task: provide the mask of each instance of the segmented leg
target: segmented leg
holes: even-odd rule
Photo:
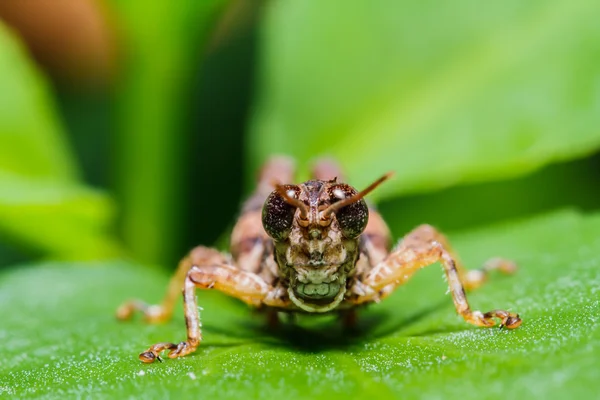
[[[465,289],[470,290],[475,289],[483,285],[487,280],[491,271],[497,270],[505,274],[511,274],[517,271],[517,265],[512,261],[497,257],[490,259],[484,263],[480,269],[465,270],[461,261],[452,248],[445,236],[430,225],[421,225],[405,238],[403,242],[407,245],[411,246],[411,241],[414,242],[435,241],[441,244],[453,259]]]
[[[188,256],[181,260],[175,273],[170,280],[167,291],[160,305],[151,305],[141,300],[130,300],[121,305],[117,310],[116,315],[118,319],[123,320],[129,319],[137,312],[142,312],[146,321],[150,323],[161,323],[170,320],[177,299],[181,294],[182,289],[186,275],[193,265],[217,265],[226,263],[228,260],[226,256],[214,249],[198,246],[191,251]]]
[[[170,350],[168,358],[175,358],[184,356],[195,351],[201,341],[201,321],[195,292],[196,288],[207,289],[215,289],[255,306],[262,304],[269,306],[282,308],[288,306],[289,302],[281,297],[278,289],[272,287],[256,274],[244,271],[230,265],[225,264],[221,265],[194,265],[189,271],[185,279],[183,294],[184,300],[184,309],[187,332],[187,340],[178,344],[166,342],[155,344],[139,356],[140,360],[146,363],[150,363],[159,358],[159,354],[165,350]]]
[[[391,252],[386,259],[373,268],[366,276],[363,283],[372,290],[363,296],[356,298],[354,302],[358,303],[375,300],[383,288],[388,293],[390,287],[394,288],[404,283],[419,269],[439,261],[443,266],[456,310],[467,322],[479,326],[491,327],[495,325],[495,318],[500,319],[502,326],[513,329],[521,325],[522,321],[517,314],[502,310],[493,310],[485,313],[471,310],[466,297],[463,283],[455,259],[449,250],[446,239],[432,227],[425,224],[417,228],[405,237],[398,247]],[[494,266],[506,265],[503,262],[497,262]]]

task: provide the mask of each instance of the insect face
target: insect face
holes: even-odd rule
[[[275,249],[275,258],[280,270],[281,276],[289,281],[288,292],[290,298],[299,308],[309,312],[325,312],[334,308],[343,300],[346,289],[347,278],[353,271],[358,255],[358,238],[368,224],[368,209],[363,197],[381,182],[387,176],[360,193],[351,186],[334,180],[329,181],[311,180],[299,185],[278,185],[265,202],[262,215],[263,228],[274,241]]]

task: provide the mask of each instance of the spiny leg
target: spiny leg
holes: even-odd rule
[[[221,253],[214,249],[199,246],[190,251],[189,255],[181,260],[177,269],[170,280],[167,291],[160,305],[152,305],[140,300],[130,300],[121,305],[117,310],[116,315],[118,319],[123,320],[130,319],[137,311],[142,312],[146,321],[150,323],[160,323],[168,321],[172,317],[173,309],[176,303],[176,299],[180,296],[186,275],[193,265],[217,265],[227,262],[227,258]]]
[[[358,303],[375,299],[381,290],[390,286],[396,287],[404,283],[418,270],[439,261],[443,266],[456,310],[467,322],[475,325],[488,327],[496,325],[494,318],[501,319],[501,326],[505,326],[511,330],[521,325],[522,321],[517,314],[502,310],[494,310],[484,313],[477,311],[472,311],[468,303],[461,277],[458,271],[455,259],[443,244],[436,240],[441,235],[433,228],[425,224],[412,231],[386,259],[370,271],[364,279],[364,283],[374,291],[354,301]]]
[[[432,242],[437,242],[443,247],[453,260],[463,285],[466,290],[472,290],[481,287],[488,279],[490,272],[497,270],[504,274],[514,274],[517,270],[517,266],[513,261],[497,257],[487,260],[480,269],[465,270],[464,266],[444,235],[429,225],[421,225],[414,230],[403,240],[402,244],[408,247],[414,246],[418,246],[423,243]]]
[[[152,363],[156,358],[161,362],[160,354],[165,350],[171,350],[168,354],[169,358],[174,358],[188,354],[195,351],[201,340],[201,325],[195,292],[195,284],[190,278],[188,273],[185,280],[183,292],[184,302],[184,310],[187,329],[187,341],[178,343],[163,342],[153,345],[147,350],[139,355],[139,359],[145,363]]]
[[[153,345],[139,356],[140,360],[146,363],[150,363],[157,359],[162,351],[169,350],[168,357],[173,358],[182,357],[195,351],[200,343],[202,338],[200,316],[195,292],[196,288],[207,289],[216,289],[251,305],[257,306],[263,304],[274,307],[286,307],[289,301],[279,297],[276,290],[257,275],[236,268],[230,265],[215,265],[193,266],[189,271],[185,279],[183,294],[184,302],[184,311],[187,330],[187,340],[177,344],[168,342],[164,342]]]

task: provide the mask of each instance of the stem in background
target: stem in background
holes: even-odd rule
[[[121,206],[121,233],[126,244],[137,258],[144,262],[161,263],[171,262],[180,255],[175,254],[176,243],[181,239],[182,211],[179,200],[183,193],[182,185],[186,160],[188,104],[190,84],[197,69],[198,59],[216,15],[225,0],[181,1],[176,2],[162,1],[147,2],[138,0],[124,2],[114,1],[114,6],[118,9],[127,42],[122,47],[127,57],[123,75],[116,93],[115,169],[116,181],[116,193]]]

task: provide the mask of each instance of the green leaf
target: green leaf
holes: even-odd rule
[[[396,234],[401,235],[418,225],[426,222],[446,232],[454,232],[501,221],[524,217],[569,207],[585,210],[598,210],[600,194],[600,183],[598,179],[597,166],[600,158],[590,157],[567,162],[549,165],[534,173],[515,179],[496,182],[489,182],[452,187],[432,193],[393,198],[378,203],[377,207],[389,225],[393,227]]]
[[[0,170],[7,171],[31,177],[47,177],[68,182],[75,177],[75,167],[54,108],[47,83],[28,58],[22,46],[4,25],[0,23],[0,89],[3,94],[0,98],[0,160]]]
[[[210,398],[307,398],[316,399],[441,397],[451,399],[505,398],[510,395],[549,399],[592,398],[599,392],[597,362],[600,355],[600,307],[597,289],[600,285],[600,215],[582,215],[567,211],[531,220],[473,231],[450,239],[467,263],[474,267],[490,256],[502,255],[516,259],[522,269],[513,277],[494,276],[487,285],[468,295],[473,307],[484,310],[503,307],[520,312],[525,323],[515,331],[479,328],[468,325],[456,315],[438,266],[426,268],[388,299],[361,312],[360,335],[347,335],[331,319],[304,317],[298,326],[286,324],[277,332],[265,328],[263,317],[213,291],[198,293],[203,310],[204,342],[195,355],[145,366],[137,360],[137,354],[154,342],[183,340],[185,331],[180,310],[172,322],[159,326],[148,326],[139,321],[119,324],[112,315],[120,302],[133,296],[158,301],[168,278],[158,272],[122,263],[96,264],[84,269],[77,264],[45,264],[25,266],[0,274],[0,334],[4,350],[0,371],[0,394],[19,398],[108,397],[176,398],[180,396]]]
[[[76,164],[71,154],[46,81],[37,70],[29,59],[21,45],[1,23],[0,26],[0,117],[0,219],[0,234],[24,244],[28,247],[54,256],[74,258],[97,257],[117,254],[118,248],[106,232],[112,217],[112,202],[102,193],[86,187],[77,178]]]
[[[412,192],[422,192],[466,182],[479,182],[522,175],[549,163],[583,156],[600,147],[600,96],[598,91],[600,54],[600,9],[594,0],[524,2],[512,0],[490,4],[466,0],[441,3],[436,1],[408,2],[347,2],[341,10],[338,3],[314,1],[282,1],[270,3],[262,36],[262,51],[258,102],[251,129],[251,156],[256,164],[273,152],[290,153],[303,162],[323,153],[331,154],[340,160],[356,184],[363,187],[388,169],[396,170],[397,178],[374,195],[384,197]]]

